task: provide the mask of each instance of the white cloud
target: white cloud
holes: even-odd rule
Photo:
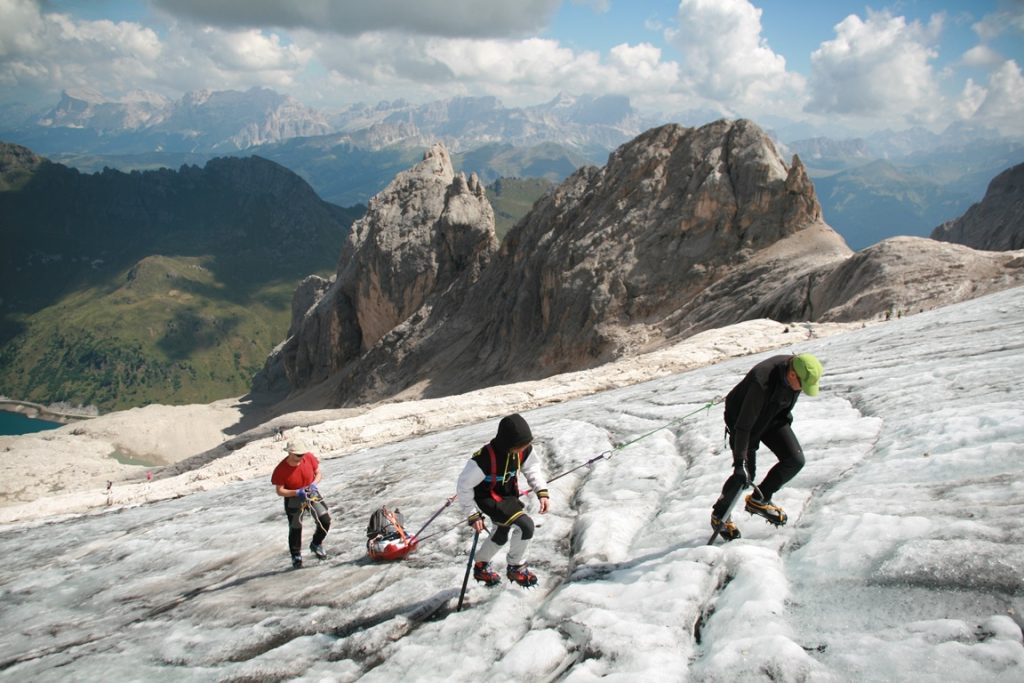
[[[998,53],[986,45],[978,45],[966,51],[962,57],[961,61],[965,66],[972,67],[985,67],[994,65],[999,63],[1003,60]]]
[[[987,90],[983,87],[976,84],[970,77],[966,82],[962,91],[959,99],[956,104],[956,110],[957,114],[960,119],[970,119],[977,111],[987,94]]]
[[[993,72],[989,79],[988,86],[981,91],[984,95],[971,118],[972,121],[995,128],[1008,135],[1024,135],[1024,77],[1018,64],[1012,60],[1006,60],[1000,68]],[[979,93],[975,93],[975,98],[978,98]]]
[[[868,11],[866,21],[852,14],[835,26],[836,38],[825,42],[812,53],[811,100],[807,108],[811,112],[881,118],[897,116],[908,123],[922,123],[930,120],[942,110],[942,101],[931,62],[937,55],[930,45],[941,29],[942,17],[936,15],[927,27],[890,13]]]
[[[1024,33],[1024,4],[1018,0],[1010,0],[1002,3],[999,11],[986,15],[978,22],[971,27],[983,42],[990,42],[1006,32]]]
[[[350,36],[371,32],[383,31],[418,35],[456,37],[500,37],[521,36],[542,30],[562,0],[519,0],[515,2],[480,2],[476,0],[337,0],[305,0],[301,2],[253,2],[249,0],[156,0],[156,5],[175,16],[206,24],[230,28],[274,26],[284,28],[306,29]]]
[[[253,28],[220,28],[231,22],[202,25],[173,21],[160,32],[133,22],[85,21],[63,14],[41,12],[38,5],[26,0],[0,0],[1,6],[13,20],[0,28],[0,84],[42,89],[49,104],[59,91],[68,88],[89,88],[114,99],[133,89],[148,89],[174,98],[195,89],[225,90],[264,86],[290,92],[303,100],[316,103],[403,98],[418,101],[469,94],[491,94],[514,106],[550,99],[558,92],[630,95],[640,100],[673,90],[678,77],[678,64],[663,61],[660,49],[648,44],[614,46],[607,54],[569,49],[550,39],[448,38],[392,30],[363,32],[355,36],[298,28],[285,33]],[[233,7],[225,3],[212,3],[211,10],[225,12]],[[309,2],[303,11],[312,12],[317,5]],[[536,2],[538,11],[549,5]]]
[[[356,39],[333,40],[318,50],[319,57],[331,71],[337,83],[372,91],[387,99],[387,92],[411,98],[417,93],[434,98],[466,93],[494,95],[513,105],[550,98],[559,91],[602,94],[612,93],[641,96],[670,89],[677,80],[678,64],[661,60],[661,50],[649,44],[614,46],[605,59],[595,51],[574,52],[554,41],[537,38],[521,40],[484,40],[399,37],[392,34],[366,34]]]
[[[201,57],[230,71],[256,72],[273,71],[296,71],[302,69],[311,58],[310,52],[293,45],[283,44],[279,36],[275,34],[266,35],[256,30],[233,31],[229,32],[206,28],[196,34],[192,42],[194,46],[200,49]]]
[[[35,3],[22,0],[0,0],[0,11],[6,19],[0,25],[0,82],[9,87],[38,89],[52,98],[60,89],[87,88],[113,98],[135,89],[149,89],[177,98],[184,92],[201,88],[228,89],[262,86],[286,88],[294,84],[298,75],[312,59],[312,53],[273,34],[252,30],[227,31],[209,27],[197,30],[192,26],[170,26],[162,37],[152,29],[133,22],[85,21],[60,13],[42,13]]]
[[[44,48],[44,43],[39,39],[43,32],[43,21],[35,3],[30,0],[0,0],[0,15],[3,19],[0,24],[0,65],[6,64],[7,60],[21,58],[39,51]]]
[[[605,13],[610,10],[611,0],[571,0],[574,5],[590,7],[594,11],[598,13]]]
[[[0,81],[8,86],[57,90],[76,87],[85,87],[105,91],[135,89],[140,82],[152,79],[163,55],[160,41],[155,31],[131,22],[93,21],[76,21],[66,14],[54,13],[43,14],[36,3],[19,0],[0,0],[0,13],[4,18],[0,32]]]
[[[679,6],[677,28],[666,31],[666,38],[685,55],[681,67],[681,77],[687,88],[700,97],[725,103],[734,108],[760,110],[798,110],[803,96],[804,81],[800,75],[786,71],[785,57],[773,51],[761,34],[761,11],[746,0],[682,0]]]

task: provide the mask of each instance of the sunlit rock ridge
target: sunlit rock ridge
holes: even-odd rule
[[[443,145],[434,145],[419,165],[402,174],[372,201],[367,217],[354,227],[332,282],[303,283],[296,295],[295,324],[256,381],[256,388],[281,387],[286,376],[291,393],[288,408],[352,405],[382,399],[432,397],[586,368],[656,348],[704,330],[766,316],[781,321],[848,321],[939,306],[1021,282],[1020,253],[993,254],[919,238],[895,238],[854,256],[841,237],[826,224],[813,185],[797,155],[787,164],[765,132],[750,120],[721,120],[696,129],[673,124],[651,129],[618,148],[603,167],[583,167],[539,201],[495,250],[492,210],[474,182],[453,174]]]

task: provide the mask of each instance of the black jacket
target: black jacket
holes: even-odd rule
[[[742,458],[751,450],[755,450],[762,434],[792,423],[792,411],[800,394],[800,390],[793,390],[785,379],[791,355],[780,355],[771,357],[755,365],[739,383],[727,395],[725,405],[725,421],[731,435],[734,458]]]
[[[490,441],[489,446],[481,449],[471,457],[485,474],[485,480],[475,487],[475,499],[487,498],[492,490],[502,497],[518,497],[517,473],[528,461],[533,450],[531,445],[519,455],[514,453],[510,449],[530,442],[533,438],[531,430],[525,419],[517,413],[504,418],[500,421],[496,437]],[[491,458],[492,452],[494,456],[493,463]]]

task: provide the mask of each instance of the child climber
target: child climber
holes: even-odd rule
[[[505,543],[509,542],[506,574],[509,580],[525,587],[535,586],[538,577],[527,568],[526,555],[534,530],[534,521],[525,513],[518,486],[517,473],[522,471],[533,492],[538,496],[541,514],[547,513],[549,506],[547,484],[541,471],[539,458],[533,451],[531,430],[525,419],[517,413],[500,419],[496,436],[468,460],[458,480],[457,487],[458,500],[468,517],[468,523],[477,533],[485,529],[483,515],[489,517],[497,527],[479,548],[473,568],[474,579],[491,587],[500,582],[500,575],[491,569],[490,561]]]

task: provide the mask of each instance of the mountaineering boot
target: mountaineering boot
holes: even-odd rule
[[[535,574],[530,571],[525,563],[518,565],[508,565],[506,573],[509,580],[523,587],[528,588],[534,586],[537,582],[537,578]]]
[[[779,507],[771,503],[770,499],[765,500],[755,493],[748,495],[745,499],[745,508],[748,513],[758,515],[764,518],[770,523],[776,526],[784,525],[787,521],[787,517],[784,511]]]
[[[491,569],[489,563],[485,562],[475,562],[473,566],[473,576],[476,581],[484,583],[488,587],[494,586],[500,583],[500,575]]]
[[[292,566],[297,569],[303,567],[303,562],[301,554],[292,554],[291,559],[292,557]]]
[[[316,544],[311,544],[309,547],[310,551],[320,560],[327,560],[327,554],[322,547],[322,545]]]
[[[722,521],[713,514],[711,518],[711,526],[725,542],[735,540],[741,537],[740,531],[734,522],[729,519]]]

